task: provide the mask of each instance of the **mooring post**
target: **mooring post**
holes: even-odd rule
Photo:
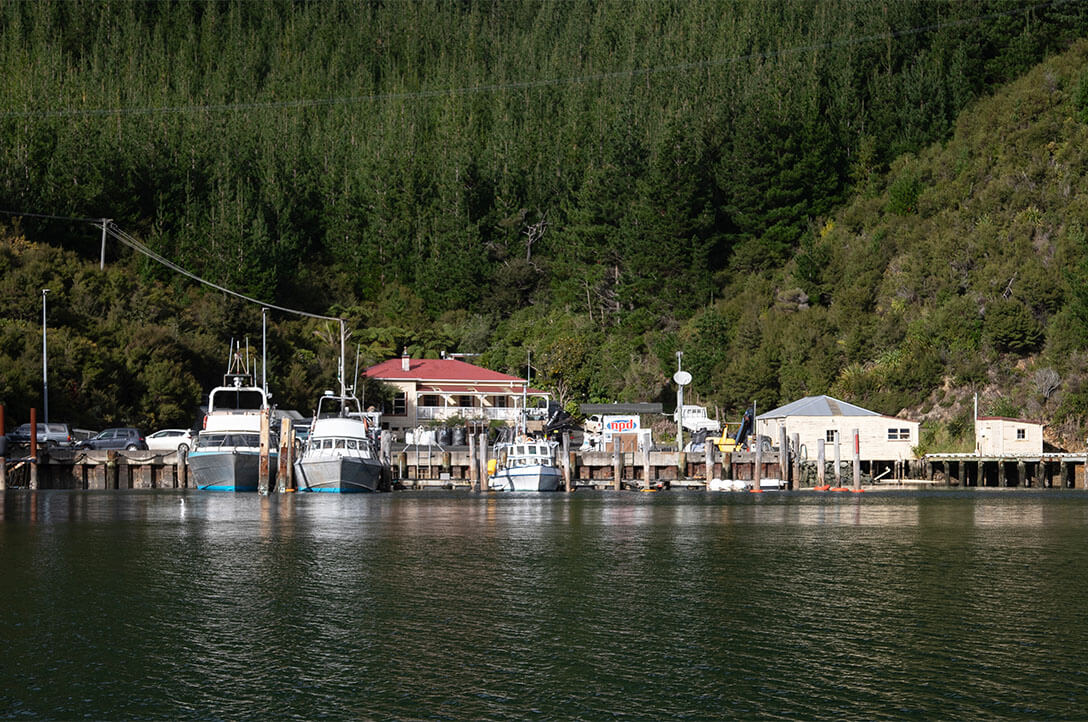
[[[269,450],[270,442],[270,428],[269,409],[263,409],[260,416],[259,458],[258,481],[258,492],[263,495],[269,494],[270,468]]]
[[[976,461],[976,487],[980,488],[985,486],[985,480],[984,471],[985,473],[984,463],[981,458]]]
[[[754,465],[752,479],[752,488],[755,490],[761,490],[761,483],[763,475],[763,449],[760,437],[755,436],[755,448]]]
[[[722,479],[733,479],[734,475],[733,460],[733,452],[723,452],[723,458]]]
[[[1026,463],[1022,458],[1017,460],[1017,485],[1025,489],[1028,485],[1026,477],[1027,476],[1026,469]]]
[[[480,472],[481,488],[485,490],[489,489],[488,458],[488,435],[486,430],[480,434]]]
[[[856,491],[861,488],[860,461],[860,450],[859,429],[852,429],[853,460],[852,464],[853,480],[853,487]]]
[[[36,408],[30,408],[30,449],[29,488],[37,491],[39,482],[38,475],[38,455],[37,432],[37,412]]]
[[[470,484],[477,491],[484,491],[483,487],[479,483],[479,478],[480,480],[477,458],[478,435],[473,434],[469,434],[468,438],[469,464],[468,472]]]
[[[613,437],[613,487],[615,491],[620,491],[622,487],[622,476],[621,445],[617,437]]]
[[[5,434],[5,427],[4,406],[0,403],[0,491],[6,490],[7,484],[6,458],[7,448],[7,442]]]
[[[841,473],[840,433],[837,429],[834,433],[834,475],[836,488],[842,488]]]
[[[291,453],[294,444],[292,422],[288,416],[282,420],[279,442],[277,480],[277,493],[285,493],[289,487],[294,487],[289,482],[289,475],[293,474]]]
[[[787,439],[787,432],[785,426],[779,426],[779,462],[780,480],[785,483],[788,483],[789,477],[789,449]]]
[[[178,452],[178,469],[179,487],[183,489],[188,488],[188,461],[187,463],[188,450],[186,449]]]
[[[825,486],[826,464],[825,447],[826,443],[824,438],[817,439],[817,485],[821,487]]]
[[[705,445],[703,447],[703,455],[706,461],[706,484],[708,488],[710,484],[710,480],[715,477],[718,463],[718,445],[707,437]],[[647,459],[646,463],[650,463],[647,454]]]
[[[792,488],[798,491],[801,487],[800,444],[799,433],[793,433],[791,436],[791,457],[792,461],[791,468]]]
[[[653,486],[652,473],[650,463],[650,445],[646,443],[641,443],[640,448],[642,454],[643,480],[647,488],[652,488]]]
[[[1061,488],[1065,489],[1069,487],[1069,478],[1068,465],[1063,458],[1059,462],[1059,472]]]
[[[677,479],[687,479],[687,454],[682,449],[677,452],[677,460],[676,464],[677,470]]]
[[[562,444],[560,452],[563,455],[561,459],[565,488],[568,492],[574,491],[572,468],[570,450],[570,431],[564,431],[562,435]]]

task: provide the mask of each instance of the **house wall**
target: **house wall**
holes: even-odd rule
[[[913,448],[919,444],[919,422],[881,416],[820,416],[814,417],[794,416],[775,419],[758,420],[757,425],[758,433],[771,438],[773,444],[778,445],[779,430],[784,424],[788,436],[798,433],[800,442],[805,447],[808,459],[817,459],[818,439],[824,439],[828,430],[839,431],[840,457],[845,460],[853,458],[852,433],[855,428],[859,431],[859,450],[861,460],[896,461],[914,459]],[[907,438],[892,440],[888,438],[890,429],[907,429]],[[826,459],[834,459],[834,442],[825,441]]]
[[[1005,456],[1024,454],[1041,454],[1043,450],[1043,425],[1014,419],[976,419],[976,449],[980,455]],[[1017,430],[1024,430],[1025,439],[1017,439]]]

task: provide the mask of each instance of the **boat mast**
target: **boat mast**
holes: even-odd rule
[[[340,384],[341,408],[341,416],[346,416],[347,412],[345,400],[347,395],[346,390],[345,365],[345,323],[343,318],[339,318],[340,336],[339,376]]]

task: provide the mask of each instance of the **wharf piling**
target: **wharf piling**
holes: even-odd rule
[[[724,478],[747,482],[755,488],[760,481],[780,474],[790,490],[825,486],[827,473],[824,444],[816,443],[816,460],[798,458],[796,440],[786,445],[749,452],[720,453],[714,448],[692,453],[648,450],[571,451],[568,440],[561,449],[566,489],[682,488],[706,489],[711,479]],[[995,457],[961,454],[930,455],[918,460],[890,461],[862,460],[856,446],[850,462],[834,464],[834,481],[841,488],[848,473],[856,490],[864,483],[882,488],[911,485],[975,488],[1028,488],[1085,489],[1086,453],[1051,453],[1031,456]],[[185,453],[140,451],[92,451],[48,446],[31,453],[24,447],[7,446],[0,468],[0,488],[92,490],[133,489],[193,489]],[[405,447],[395,450],[387,433],[382,435],[381,458],[392,462],[383,488],[452,488],[487,489],[488,445],[485,435],[469,436],[470,445],[455,447]],[[281,448],[278,491],[292,490],[292,445]]]

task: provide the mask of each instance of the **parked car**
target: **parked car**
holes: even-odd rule
[[[79,442],[78,448],[99,450],[106,449],[146,450],[148,448],[143,435],[138,429],[130,427],[115,428],[105,429],[90,439]]]
[[[193,446],[193,431],[186,429],[163,429],[146,437],[147,448],[151,450],[168,451],[187,451]]]
[[[59,423],[39,423],[37,425],[37,441],[39,445],[72,446],[73,442],[71,429],[67,424]],[[7,435],[8,444],[29,444],[31,424],[27,423],[21,425]]]

